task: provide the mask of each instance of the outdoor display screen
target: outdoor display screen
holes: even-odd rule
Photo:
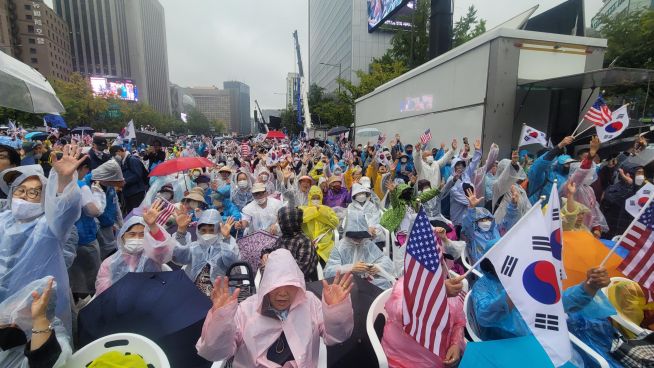
[[[125,79],[98,77],[91,77],[90,80],[91,85],[94,95],[107,98],[118,98],[122,100],[133,101],[138,101],[138,90],[133,81]]]
[[[409,0],[367,0],[368,18],[368,31],[371,32],[382,24],[396,12],[407,4]]]

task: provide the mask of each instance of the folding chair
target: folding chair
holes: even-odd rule
[[[383,314],[384,318],[388,317],[384,307],[391,295],[392,289],[388,289],[377,296],[377,297],[370,306],[366,319],[366,328],[368,336],[377,358],[379,367],[382,368],[388,368],[388,362],[380,341],[376,331],[375,332],[374,324],[378,317]]]

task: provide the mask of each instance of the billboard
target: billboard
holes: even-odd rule
[[[95,77],[90,77],[91,88],[95,96],[110,98],[116,98],[128,101],[138,101],[138,89],[132,80],[115,78]]]
[[[390,18],[398,11],[404,7],[410,0],[367,0],[368,20],[368,32],[372,32]]]

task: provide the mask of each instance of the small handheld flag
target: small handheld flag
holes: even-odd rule
[[[546,134],[527,125],[523,125],[520,137],[521,137],[519,142],[518,147],[524,146],[532,144],[539,144],[545,147],[549,146],[548,145],[548,140]]]
[[[601,94],[600,94],[595,102],[587,112],[584,117],[584,119],[590,121],[595,125],[601,127],[608,123],[612,120],[612,115],[611,111],[608,107]]]
[[[431,132],[430,129],[428,129],[419,137],[420,141],[423,146],[430,142],[432,138]]]
[[[626,130],[629,125],[630,120],[628,115],[627,104],[614,111],[611,115],[611,119],[605,124],[601,125],[595,125],[596,130],[599,140],[603,143],[611,140],[619,136]]]

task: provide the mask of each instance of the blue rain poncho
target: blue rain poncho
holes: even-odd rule
[[[53,276],[58,281],[56,314],[68,331],[72,331],[71,312],[71,304],[67,269],[64,260],[63,249],[75,222],[81,215],[80,190],[76,181],[72,180],[61,193],[57,194],[58,184],[58,176],[55,170],[51,170],[50,177],[46,180],[39,165],[4,170],[0,175],[2,179],[10,170],[22,173],[7,190],[10,209],[13,190],[27,178],[37,176],[43,184],[42,199],[45,213],[36,218],[25,222],[16,221],[11,210],[0,212],[0,274],[0,302],[4,301],[33,281],[48,276]]]
[[[494,216],[485,208],[479,207],[472,209],[468,209],[463,219],[462,230],[462,234],[465,238],[467,242],[467,252],[471,263],[475,263],[478,260],[500,239],[501,235],[510,229],[518,221],[518,212],[516,207],[513,203],[509,203],[502,223],[498,225],[494,220]],[[478,221],[485,218],[489,218],[493,220],[492,226],[489,231],[482,231],[477,224]]]
[[[212,224],[217,235],[214,239],[207,241],[199,237],[198,240],[187,245],[187,238],[176,238],[181,243],[174,248],[172,259],[175,263],[186,266],[185,272],[191,280],[195,282],[203,267],[208,264],[210,267],[210,274],[211,280],[215,280],[219,276],[225,276],[230,266],[239,260],[239,249],[234,238],[225,239],[220,232],[220,214],[215,210],[206,210],[202,214],[198,222],[198,228],[204,224]]]
[[[231,190],[229,185],[224,185],[212,194],[211,199],[208,203],[213,207],[213,199],[222,202],[223,206],[223,210],[221,213],[223,221],[226,221],[229,217],[233,217],[238,222],[241,218],[241,213],[238,207],[234,204],[230,198],[231,193],[230,192]]]
[[[10,325],[14,324],[25,333],[28,343],[31,339],[31,332],[33,323],[31,315],[31,307],[33,298],[30,294],[34,291],[38,291],[41,295],[51,277],[48,276],[31,282],[27,284],[20,290],[0,303],[0,325]],[[55,336],[60,347],[61,351],[53,367],[56,368],[65,366],[64,364],[72,354],[72,347],[70,333],[68,332],[59,318],[55,317],[55,310],[58,303],[57,290],[62,287],[55,281],[46,312],[46,316],[51,323]],[[0,367],[7,368],[29,368],[28,360],[24,354],[26,346],[22,345],[6,350],[0,350]]]

